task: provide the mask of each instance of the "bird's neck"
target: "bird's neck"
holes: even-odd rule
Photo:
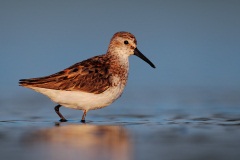
[[[115,51],[107,52],[107,55],[111,57],[111,61],[114,63],[118,64],[121,68],[123,67],[128,69],[129,65],[129,56],[127,54],[121,53],[125,51],[117,50],[113,50]]]

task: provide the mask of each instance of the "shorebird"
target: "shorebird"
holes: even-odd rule
[[[61,118],[60,121],[63,122],[67,121],[65,117],[60,113],[59,108],[62,106],[69,108],[80,110],[83,110],[83,114],[81,122],[85,123],[85,118],[88,111],[98,109],[105,107],[109,105],[113,102],[120,97],[126,85],[128,77],[129,65],[129,55],[135,55],[139,57],[146,62],[152,67],[155,68],[154,64],[140,52],[137,48],[137,41],[134,35],[128,32],[117,32],[112,37],[106,54],[96,56],[75,64],[61,71],[51,75],[43,77],[26,79],[19,79],[19,85],[28,88],[32,89],[45,95],[58,104],[54,109],[57,114]]]

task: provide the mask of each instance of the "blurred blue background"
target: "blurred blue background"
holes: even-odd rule
[[[116,1],[50,0],[0,0],[0,127],[0,159],[48,159],[62,159],[72,157],[83,158],[88,153],[90,157],[95,155],[99,159],[107,159],[103,151],[111,152],[116,150],[116,157],[123,156],[121,148],[130,152],[136,160],[149,159],[162,159],[166,160],[179,159],[216,159],[221,160],[230,159],[239,160],[240,110],[240,0],[161,0]],[[86,126],[79,123],[82,112],[61,107],[61,112],[70,122],[58,124],[59,117],[54,113],[54,104],[47,97],[25,88],[18,86],[18,79],[45,76],[57,72],[83,60],[106,52],[110,40],[113,34],[119,31],[128,31],[134,34],[138,41],[138,49],[144,54],[156,65],[156,69],[151,68],[147,63],[134,56],[130,57],[130,69],[129,80],[122,97],[109,107],[88,113]],[[55,142],[45,137],[49,133],[41,131],[41,128],[51,128],[53,139],[67,140],[70,147],[63,144],[57,147]],[[62,125],[65,133],[60,132],[56,126]],[[70,145],[77,143],[80,148]],[[85,144],[94,144],[93,148]],[[91,128],[86,131],[88,124]],[[75,137],[70,133],[74,132]]]
[[[0,84],[1,92],[0,97],[16,96],[31,92],[18,86],[18,80],[22,78],[29,78],[43,76],[51,74],[61,70],[75,63],[96,55],[102,54],[106,52],[110,39],[115,32],[120,31],[128,31],[134,34],[138,41],[138,48],[143,53],[155,64],[157,68],[153,69],[147,64],[136,57],[130,57],[130,73],[127,90],[134,93],[134,90],[157,90],[179,88],[191,88],[194,90],[197,88],[223,89],[240,90],[240,1],[236,0],[224,1],[225,0],[198,1],[184,0],[180,1],[176,0],[120,1],[84,1],[72,0],[66,1],[62,0],[38,1],[24,0],[20,1],[16,0],[0,0],[0,56],[1,54],[0,63],[1,72]]]

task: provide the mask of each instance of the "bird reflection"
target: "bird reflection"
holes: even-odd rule
[[[32,144],[30,145],[40,146],[39,148],[40,150],[44,149],[44,155],[49,154],[50,157],[54,159],[96,159],[100,160],[102,159],[127,160],[132,158],[130,157],[131,151],[131,145],[129,141],[129,137],[127,131],[123,127],[117,126],[95,125],[76,125],[72,124],[70,125],[59,126],[52,128],[39,130],[27,136],[26,140]]]

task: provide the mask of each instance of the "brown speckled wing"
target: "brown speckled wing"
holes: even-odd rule
[[[99,94],[103,92],[108,89],[111,85],[110,79],[111,75],[109,73],[109,59],[103,55],[101,56],[97,56],[92,58],[75,64],[64,70],[49,76],[37,78],[25,79],[21,79],[19,82],[20,85],[23,86],[31,88],[31,87],[35,87],[51,89],[59,90],[76,91],[82,91],[92,93]]]

